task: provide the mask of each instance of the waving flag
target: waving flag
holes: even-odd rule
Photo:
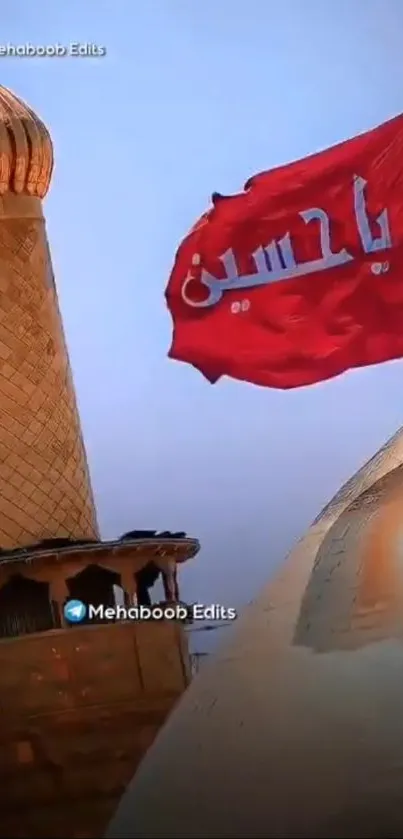
[[[403,357],[403,114],[360,136],[305,159],[257,175],[247,182],[243,193],[228,197],[213,195],[212,208],[202,216],[180,246],[166,292],[167,301],[175,329],[169,357],[192,364],[212,383],[224,375],[265,386],[286,389],[310,384],[339,375],[345,370]]]

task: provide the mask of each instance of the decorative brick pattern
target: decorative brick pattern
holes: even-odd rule
[[[1,218],[0,223],[0,547],[12,547],[51,537],[98,537],[97,523],[68,357],[58,305],[44,223],[41,218]]]

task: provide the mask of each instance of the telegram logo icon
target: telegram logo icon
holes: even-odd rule
[[[87,613],[87,609],[85,605],[82,601],[78,600],[69,600],[64,607],[64,616],[66,620],[70,623],[78,623],[82,622],[85,618]]]

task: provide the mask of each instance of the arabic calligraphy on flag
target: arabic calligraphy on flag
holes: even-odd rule
[[[173,319],[174,329],[170,357],[192,364],[213,382],[225,375],[269,387],[290,388],[310,384],[339,375],[343,371],[403,356],[403,115],[371,131],[305,159],[257,175],[248,182],[243,193],[227,197],[214,195],[212,208],[197,222],[180,246],[166,292],[167,303]]]

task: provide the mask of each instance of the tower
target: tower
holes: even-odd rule
[[[99,537],[87,466],[52,271],[41,204],[49,186],[52,168],[52,145],[46,128],[30,109],[6,89],[0,88],[0,718],[0,781],[2,792],[0,837],[42,839],[100,837],[133,770],[190,680],[190,665],[183,624],[179,620],[155,619],[143,622],[134,618],[135,605],[148,607],[151,597],[149,590],[160,576],[166,601],[173,603],[179,599],[177,566],[197,554],[200,544],[182,533],[131,530],[115,541],[103,542]],[[131,611],[72,625],[66,621],[64,606],[71,598],[112,610],[119,604]]]
[[[230,839],[273,837],[348,837],[352,839],[403,835],[401,798],[403,755],[403,584],[402,561],[403,428],[335,495],[301,539],[276,575],[244,613],[231,640],[189,688],[173,718],[151,748],[126,793],[107,835],[111,838],[152,839],[223,837]]]
[[[37,540],[54,537],[97,538],[98,532],[90,482],[69,362],[59,310],[41,202],[50,186],[53,162],[52,143],[47,130],[39,118],[11,92],[1,86],[0,91],[0,488],[0,544],[3,548],[32,543]]]

